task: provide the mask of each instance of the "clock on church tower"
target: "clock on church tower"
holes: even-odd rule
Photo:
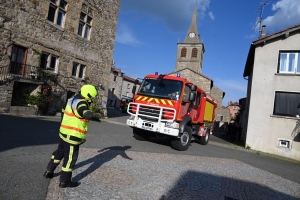
[[[195,37],[195,33],[194,32],[190,32],[189,35],[190,38],[194,38]]]

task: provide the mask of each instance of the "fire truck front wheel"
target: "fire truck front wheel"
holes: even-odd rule
[[[188,149],[190,145],[192,134],[191,128],[188,126],[185,127],[183,132],[179,138],[174,138],[171,142],[171,146],[172,148],[177,150],[180,151],[184,151]]]
[[[145,141],[149,140],[152,135],[142,130],[135,128],[133,128],[133,132],[134,138],[141,141]]]

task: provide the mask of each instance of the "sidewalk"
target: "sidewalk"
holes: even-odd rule
[[[73,174],[73,180],[82,182],[77,188],[70,188],[62,189],[58,187],[59,181],[59,177],[55,177],[51,181],[48,189],[47,200],[78,199],[87,199],[91,200],[108,199],[149,199],[153,200],[157,199],[161,200],[166,199],[206,199],[210,200],[215,199],[271,199],[300,199],[300,185],[273,174],[269,173],[236,160],[228,159],[168,154],[156,153],[151,153],[127,151],[125,146],[117,148],[110,148],[99,151],[95,149],[82,148],[76,167]]]

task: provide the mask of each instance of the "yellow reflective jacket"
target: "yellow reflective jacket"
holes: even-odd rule
[[[65,110],[63,111],[64,113],[60,128],[60,138],[67,142],[71,144],[77,145],[81,144],[85,141],[88,128],[89,120],[87,120],[83,118],[79,115],[77,111],[77,107],[78,103],[82,101],[87,101],[84,99],[78,99],[73,97],[68,100]]]

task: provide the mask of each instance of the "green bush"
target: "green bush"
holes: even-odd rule
[[[90,106],[91,111],[94,113],[100,113],[100,108],[98,104],[96,103],[98,102],[92,102]]]
[[[35,95],[33,95],[25,94],[25,99],[26,103],[31,105],[35,105],[39,108],[40,108],[47,105],[51,100],[52,99],[48,97],[40,92],[36,92],[38,93]]]

